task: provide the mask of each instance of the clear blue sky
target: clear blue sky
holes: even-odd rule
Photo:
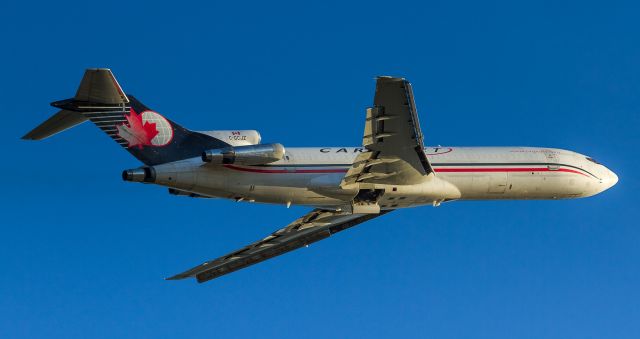
[[[22,3],[0,3],[3,125],[0,261],[0,338],[199,338],[204,337],[341,338],[638,338],[640,327],[640,229],[638,221],[638,142],[640,98],[640,27],[636,2],[428,2],[302,2],[137,4],[126,1]],[[192,129],[258,129],[265,140],[292,146],[357,146],[361,139],[365,106],[371,105],[376,75],[405,76],[413,82],[425,140],[429,145],[521,145],[565,148],[594,156],[621,176],[619,184],[611,190],[592,198],[563,201],[499,202],[463,202],[398,211],[311,246],[203,285],[192,281],[166,282],[163,278],[252,242],[304,214],[308,209],[173,197],[164,188],[121,182],[120,170],[137,166],[137,161],[89,123],[42,142],[24,142],[19,137],[56,111],[47,103],[72,96],[86,67],[111,67],[125,90],[168,117]]]

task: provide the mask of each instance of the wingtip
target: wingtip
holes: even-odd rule
[[[184,279],[194,277],[190,275],[186,275],[183,273],[179,273],[181,274],[176,274],[176,275],[164,278],[164,280],[182,280]]]
[[[107,71],[111,72],[111,69],[109,68],[101,68],[97,67],[99,68],[87,68],[86,71]]]
[[[20,139],[23,140],[35,141],[43,139],[35,136],[34,135],[33,131],[31,131],[21,137]]]
[[[398,77],[383,75],[376,77],[376,80],[391,81],[396,81],[398,82],[403,81],[407,81],[407,79],[403,77]]]

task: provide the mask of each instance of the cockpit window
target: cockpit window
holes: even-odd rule
[[[590,157],[586,157],[587,160],[596,164],[600,164],[599,162],[594,159]]]

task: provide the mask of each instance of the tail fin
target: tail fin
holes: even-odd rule
[[[92,122],[144,164],[153,165],[196,157],[206,150],[228,146],[228,144],[214,137],[186,129],[147,107],[132,96],[125,94],[109,69],[87,69],[74,98],[54,102],[50,104],[62,110],[25,135],[22,139],[33,140],[40,140],[75,126],[87,120]]]

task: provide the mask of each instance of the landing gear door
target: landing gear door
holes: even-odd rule
[[[380,213],[380,207],[378,202],[384,193],[384,189],[361,189],[358,193],[354,198],[352,202],[352,213],[357,214],[376,214]]]

